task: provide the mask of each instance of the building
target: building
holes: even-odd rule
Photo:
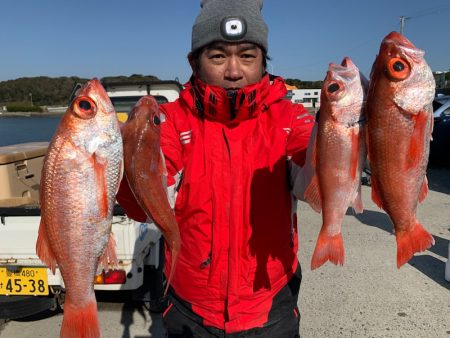
[[[447,72],[437,71],[433,73],[436,83],[436,89],[441,89],[446,87],[446,81],[445,77],[446,73]]]
[[[288,90],[288,94],[285,96],[289,99],[294,103],[300,103],[306,108],[320,108],[320,101],[321,89],[291,89],[293,90]]]
[[[450,69],[446,71],[434,71],[433,74],[436,84],[436,94],[450,95]]]

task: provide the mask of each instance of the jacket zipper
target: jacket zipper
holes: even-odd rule
[[[201,263],[200,265],[200,269],[202,269],[202,270],[206,268],[210,265],[211,261],[212,257],[211,259],[212,254],[210,253],[209,252],[208,258]]]

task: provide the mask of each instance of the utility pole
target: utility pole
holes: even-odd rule
[[[405,21],[408,19],[410,19],[410,17],[400,16],[400,34],[404,35],[404,31]]]

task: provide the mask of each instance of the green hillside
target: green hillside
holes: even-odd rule
[[[0,106],[15,104],[42,106],[61,105],[67,105],[69,99],[74,87],[78,83],[83,83],[89,80],[89,79],[72,76],[73,77],[51,77],[41,76],[39,77],[26,77],[0,82]],[[126,76],[115,76],[105,77],[101,79],[110,81],[119,80],[135,81],[152,80],[158,80],[157,77],[150,75],[145,76],[138,74],[134,74],[128,77]]]

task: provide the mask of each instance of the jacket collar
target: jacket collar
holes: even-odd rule
[[[191,77],[190,81],[185,84],[185,90],[181,93],[181,97],[188,105],[195,114],[202,118],[223,123],[236,123],[256,117],[261,113],[267,110],[272,103],[281,99],[285,96],[287,92],[282,78],[272,76],[267,74],[258,82],[240,89],[231,94],[224,89],[220,87],[208,85],[197,78]]]

